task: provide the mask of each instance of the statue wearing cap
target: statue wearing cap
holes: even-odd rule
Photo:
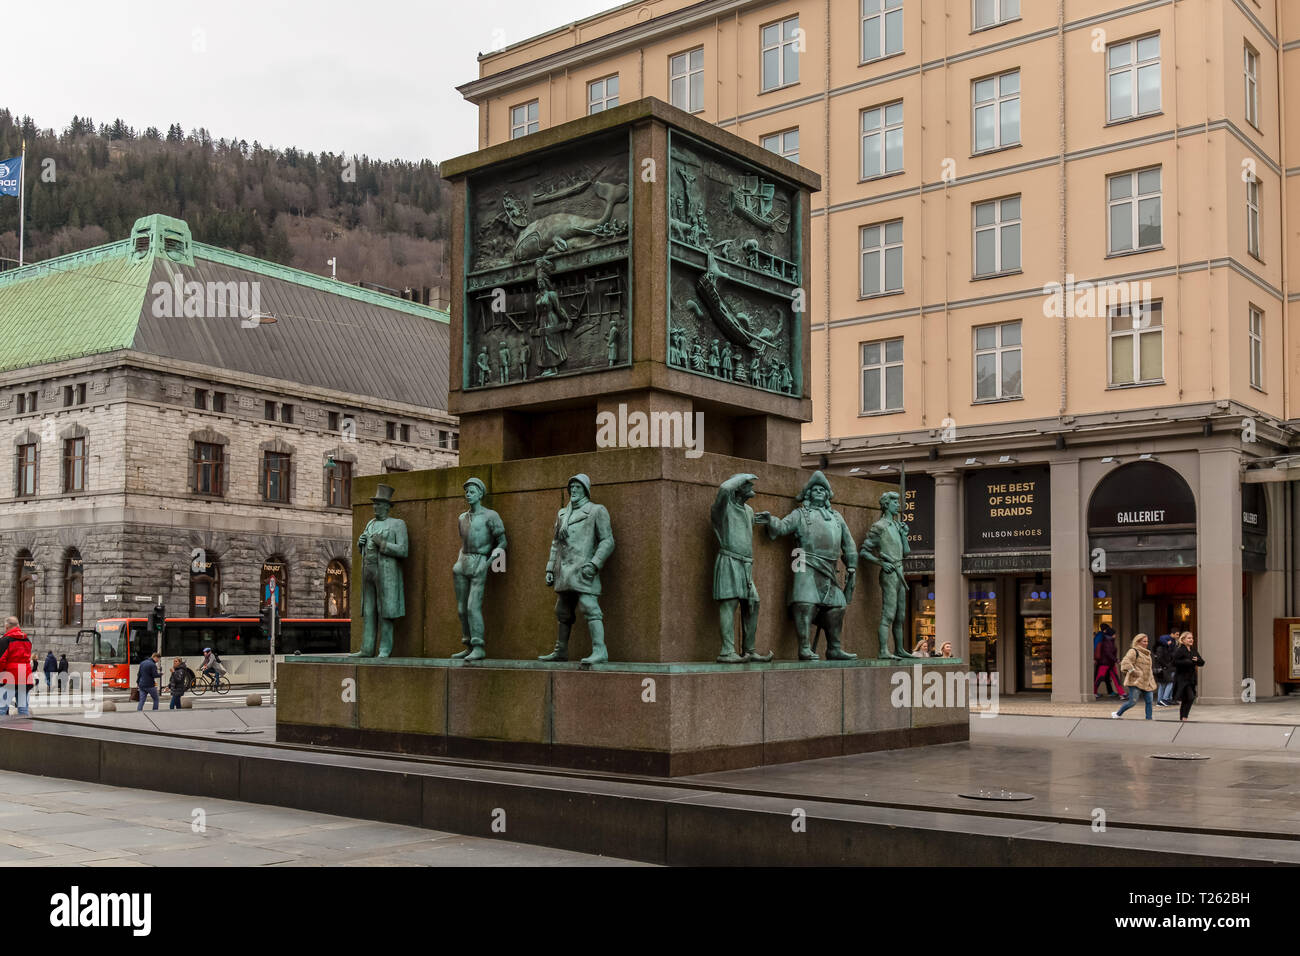
[[[756,513],[747,502],[754,494],[755,474],[735,474],[721,484],[711,510],[711,523],[719,548],[714,567],[713,598],[718,602],[721,649],[717,663],[767,662],[771,660],[772,654],[762,655],[755,650],[759,598],[753,578],[753,525],[767,525],[772,517],[767,511]],[[743,645],[739,654],[736,650],[734,629],[737,607],[740,613]]]
[[[827,658],[833,660],[855,660],[856,655],[843,650],[840,637],[847,604],[853,594],[857,560],[857,549],[843,517],[829,506],[833,493],[829,482],[821,471],[816,471],[796,499],[801,505],[784,519],[772,519],[768,526],[769,537],[773,539],[791,534],[795,535],[798,545],[793,563],[794,575],[788,599],[800,643],[799,656],[801,660],[818,660],[810,641],[812,628],[816,626],[826,633],[827,641]],[[842,591],[838,579],[838,563],[842,560],[846,568],[845,586]]]
[[[870,529],[861,551],[861,558],[880,567],[879,580],[881,591],[881,617],[878,627],[879,659],[908,658],[916,656],[907,650],[904,633],[907,604],[907,587],[904,571],[904,558],[910,554],[907,524],[900,519],[906,476],[901,479],[901,492],[887,492],[880,497],[881,518]],[[893,650],[889,644],[893,636]]]
[[[478,477],[470,477],[463,486],[469,509],[458,517],[458,525],[462,546],[452,570],[459,617],[465,649],[452,656],[457,659],[480,660],[485,657],[482,605],[489,568],[501,562],[500,569],[504,571],[504,559],[507,545],[504,525],[498,513],[483,506],[480,501],[486,495],[486,486]]]
[[[557,641],[553,652],[538,658],[543,661],[567,661],[568,643],[576,609],[581,607],[592,641],[592,654],[581,662],[587,665],[605,662],[609,659],[604,639],[603,616],[598,600],[601,590],[599,572],[614,550],[614,541],[607,509],[589,500],[591,481],[586,474],[577,474],[568,480],[569,503],[558,511],[546,572],[546,584],[556,590]]]
[[[375,516],[367,524],[357,542],[362,560],[362,600],[363,636],[361,649],[354,657],[388,657],[392,654],[394,621],[404,616],[405,610],[401,560],[408,555],[408,533],[404,520],[389,516],[394,488],[380,483],[372,500]],[[376,635],[378,631],[378,652],[376,656]]]

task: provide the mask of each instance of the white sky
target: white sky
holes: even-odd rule
[[[177,0],[37,0],[12,6],[4,36],[6,88],[0,102],[18,117],[29,113],[40,126],[61,130],[75,113],[105,124],[119,116],[138,130],[179,122],[186,131],[205,126],[215,139],[236,137],[282,148],[367,154],[374,158],[440,161],[476,149],[476,112],[453,88],[478,77],[477,54],[507,42],[511,44],[619,4],[620,0],[213,0],[200,3]]]

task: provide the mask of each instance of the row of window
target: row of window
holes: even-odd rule
[[[60,487],[63,493],[77,493],[86,491],[86,440],[83,436],[63,440],[62,446],[62,467]],[[39,487],[39,447],[35,442],[16,445],[15,489],[15,497],[34,497]]]
[[[1113,305],[1108,312],[1108,383],[1115,387],[1163,383],[1163,302]],[[1018,320],[973,328],[973,401],[978,402],[1001,401],[1022,398],[1022,323]],[[861,346],[861,408],[863,414],[903,411],[904,337],[864,342]],[[1264,312],[1252,304],[1248,318],[1250,385],[1263,390]]]
[[[1154,167],[1107,176],[1107,255],[1119,255],[1150,251],[1162,248],[1162,168]],[[1020,194],[972,203],[972,278],[979,279],[1016,273],[1022,269],[1022,198]],[[860,293],[862,298],[903,292],[903,219],[861,226],[860,231]],[[1247,248],[1252,257],[1261,257],[1261,217],[1260,182],[1252,179],[1245,184],[1245,217]]]
[[[38,390],[26,390],[16,393],[14,402],[17,415],[29,414],[38,411]],[[84,405],[87,401],[87,384],[83,383],[69,384],[63,386],[63,407],[71,407],[75,405]]]
[[[199,570],[192,570],[190,577],[190,617],[208,617],[231,610],[221,606],[221,573],[218,561],[208,559]],[[60,624],[65,627],[83,627],[84,563],[79,550],[70,549],[65,556],[62,572],[63,599],[61,605]],[[37,583],[35,562],[30,552],[23,549],[17,556],[15,567],[15,595],[20,626],[34,625]],[[349,569],[346,560],[334,559],[327,565],[325,578],[323,616],[329,618],[349,618]],[[282,557],[274,556],[265,561],[261,570],[259,596],[263,603],[275,598],[281,616],[288,613],[289,567]]]
[[[194,408],[221,413],[226,411],[227,393],[219,391],[206,391],[202,389],[194,389]],[[264,421],[294,424],[295,406],[291,403],[265,400],[263,416]],[[355,437],[356,416],[334,410],[326,411],[328,431],[342,435]],[[385,421],[386,441],[411,443],[411,426],[407,423]],[[437,432],[437,444],[439,448],[454,449],[458,446],[456,434],[440,428]]]
[[[226,474],[225,447],[219,443],[194,442],[190,473],[190,489],[195,493],[219,497],[226,493]],[[292,467],[292,456],[288,453],[265,451],[261,460],[259,478],[259,495],[264,502],[275,504],[290,503]],[[333,508],[349,508],[351,504],[352,463],[345,461],[335,461],[324,468],[326,506]]]

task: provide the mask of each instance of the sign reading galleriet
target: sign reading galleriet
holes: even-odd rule
[[[1028,466],[1021,468],[1002,468],[982,470],[968,474],[965,480],[966,500],[965,552],[971,554],[990,552],[1023,551],[1049,552],[1051,545],[1051,523],[1050,474],[1048,466]]]

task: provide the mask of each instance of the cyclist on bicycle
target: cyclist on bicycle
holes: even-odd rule
[[[214,685],[219,684],[219,679],[224,670],[219,656],[211,647],[203,649],[204,656],[201,665],[201,673],[209,677]]]

